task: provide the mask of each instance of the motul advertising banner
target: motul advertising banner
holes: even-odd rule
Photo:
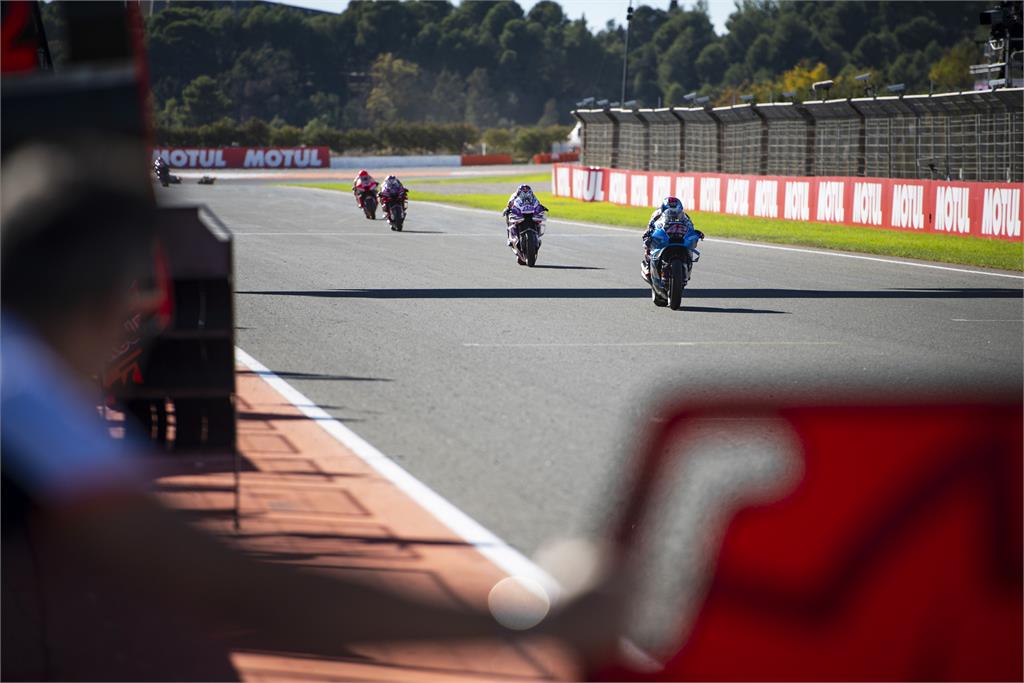
[[[704,212],[894,229],[916,232],[934,232],[1018,241],[1022,239],[1021,220],[1024,209],[1024,185],[1017,183],[989,183],[873,178],[752,176],[709,173],[680,173],[646,172],[555,164],[552,173],[552,186],[555,196],[641,207],[655,207],[667,195],[677,195],[688,209]]]
[[[163,157],[172,168],[194,168],[207,169],[230,168],[330,168],[330,153],[328,147],[269,147],[265,148],[243,147],[227,147],[225,148],[159,148],[153,150],[153,159]]]

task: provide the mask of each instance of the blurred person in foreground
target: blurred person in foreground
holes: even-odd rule
[[[226,680],[238,677],[228,658],[231,648],[244,648],[341,656],[346,643],[402,639],[507,638],[513,635],[486,612],[453,609],[367,585],[289,566],[251,560],[187,523],[148,494],[140,458],[147,445],[112,439],[96,408],[100,401],[93,376],[103,368],[138,300],[129,294],[130,283],[146,279],[153,264],[155,212],[142,153],[109,142],[30,146],[5,156],[2,177],[2,335],[0,342],[3,564],[2,676],[4,680]],[[527,633],[559,638],[588,665],[615,648],[621,601],[610,580],[565,607]]]

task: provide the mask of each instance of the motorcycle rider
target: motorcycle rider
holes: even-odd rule
[[[400,202],[404,211],[407,207],[407,197],[408,191],[397,177],[393,175],[388,175],[378,193],[378,200],[383,209],[390,226],[395,229],[392,219],[390,205],[396,203]]]
[[[378,199],[382,204],[397,199],[403,202],[403,208],[407,207],[407,197],[408,191],[397,177],[393,175],[388,175],[378,193]]]
[[[642,260],[641,269],[642,276],[645,281],[650,282],[650,243],[651,235],[660,221],[671,222],[682,222],[688,230],[692,230],[698,235],[699,239],[704,239],[704,233],[694,227],[692,220],[685,211],[681,200],[672,196],[664,197],[662,204],[653,212],[642,238],[644,245],[644,256]]]
[[[157,156],[155,159],[153,164],[154,172],[161,184],[165,186],[169,183],[170,177],[170,168],[166,160],[161,156]]]
[[[513,247],[513,240],[511,230],[511,226],[508,220],[511,209],[517,197],[525,203],[532,204],[536,204],[540,213],[548,213],[547,207],[540,203],[530,186],[526,184],[521,184],[510,196],[507,202],[506,208],[503,210],[502,214],[506,220],[507,234],[507,246]]]
[[[365,169],[359,171],[358,175],[353,182],[353,192],[359,208],[363,209],[363,197],[365,193],[374,191],[379,184]]]

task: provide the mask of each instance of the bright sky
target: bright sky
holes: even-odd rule
[[[620,24],[624,22],[628,0],[558,0],[566,14],[574,19],[584,15],[591,30],[601,29],[609,19],[616,19]],[[734,0],[708,0],[710,16],[717,32],[722,35],[725,31],[725,22],[735,5]],[[286,4],[340,13],[348,4],[348,0],[277,0]],[[670,0],[635,0],[634,5],[642,4],[667,9]],[[539,0],[519,0],[520,5],[527,10]],[[680,0],[680,5],[685,7],[693,4],[686,0]]]

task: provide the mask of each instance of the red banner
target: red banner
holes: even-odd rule
[[[905,230],[913,232],[934,232],[1017,241],[1021,240],[1021,218],[1024,213],[1024,183],[990,183],[874,178],[755,176],[708,173],[680,173],[646,172],[555,164],[552,173],[552,188],[555,196],[641,207],[656,207],[666,195],[678,196],[689,210],[703,212]]]
[[[172,168],[198,168],[207,169],[230,168],[330,168],[330,153],[328,147],[269,147],[265,148],[245,147],[228,147],[226,148],[158,148],[153,151],[153,160],[159,156],[164,158]]]

